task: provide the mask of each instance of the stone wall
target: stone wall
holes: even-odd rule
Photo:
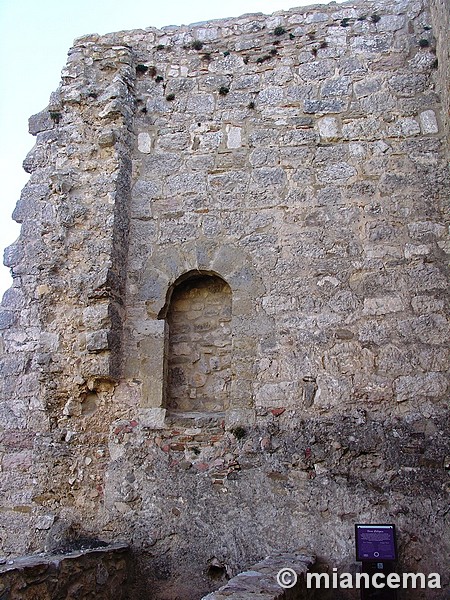
[[[251,600],[257,597],[266,600],[311,600],[315,598],[316,590],[307,588],[306,574],[315,561],[314,557],[305,555],[299,552],[294,553],[281,553],[268,557],[239,574],[222,587],[201,600]],[[278,584],[277,579],[278,573],[283,569],[289,569],[297,575],[297,581],[290,587],[284,589]]]
[[[0,597],[6,600],[70,600],[74,598],[85,600],[93,598],[97,600],[125,600],[129,597],[127,590],[130,569],[128,564],[127,545],[114,544],[108,547],[87,550],[73,551],[65,554],[41,555],[22,557],[0,564]]]
[[[76,41],[49,107],[29,121],[38,141],[24,162],[31,176],[13,216],[22,224],[21,237],[4,255],[15,279],[3,302],[0,322],[4,331],[1,367],[1,551],[8,556],[42,549],[68,536],[128,539],[133,546],[141,578],[133,596],[146,593],[150,581],[156,599],[198,597],[222,583],[211,577],[210,564],[220,564],[229,576],[277,550],[291,550],[306,544],[323,568],[354,569],[353,528],[355,522],[394,522],[398,527],[401,569],[441,572],[445,586],[449,536],[444,536],[448,486],[448,455],[446,275],[446,227],[443,204],[448,196],[448,156],[443,85],[442,34],[434,30],[427,1],[384,0],[294,9],[267,17],[261,14],[194,25],[86,36]],[[185,397],[176,411],[167,396],[170,337],[167,315],[176,286],[195,273],[226,281],[231,296],[229,380],[223,413],[200,410]],[[211,357],[218,361],[220,344],[212,345]],[[409,590],[408,598],[422,598],[421,590]],[[209,334],[198,328],[200,342]]]
[[[168,330],[168,338],[167,408],[175,410],[190,411],[223,411],[229,405],[229,385],[231,378],[230,368],[231,362],[231,292],[227,283],[216,277],[204,276],[200,278],[191,278],[178,286],[171,297],[170,306],[167,316]]]
[[[450,146],[450,93],[449,89],[450,73],[450,45],[448,41],[448,34],[450,27],[450,4],[449,0],[432,0],[430,1],[433,26],[437,42],[436,47],[436,51],[438,66],[438,73],[439,77],[438,86],[442,101],[442,109],[441,113],[445,129],[447,133],[447,142]]]

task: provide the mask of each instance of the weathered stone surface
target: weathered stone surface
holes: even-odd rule
[[[291,539],[312,549],[326,568],[353,569],[353,544],[350,534],[354,521],[397,523],[402,570],[445,571],[449,537],[444,535],[448,478],[442,457],[449,456],[447,385],[446,253],[449,249],[444,208],[448,195],[448,17],[443,0],[362,0],[356,3],[294,9],[268,17],[261,14],[194,25],[81,37],[70,52],[60,88],[45,111],[31,121],[37,140],[24,165],[32,174],[13,215],[22,225],[20,239],[4,253],[15,283],[2,302],[0,359],[0,554],[8,557],[45,548],[57,539],[92,536],[131,541],[139,576],[128,597],[181,598],[199,597]],[[224,282],[220,294],[204,290],[214,281]],[[421,590],[407,590],[412,599],[421,598]],[[107,581],[101,567],[95,581]],[[184,285],[192,292],[181,298]]]
[[[441,373],[429,373],[425,375],[400,377],[395,383],[396,400],[399,402],[416,399],[417,397],[432,396],[432,397],[441,395],[446,392],[447,386],[445,378]]]
[[[36,135],[41,132],[51,129],[55,126],[56,116],[56,115],[60,113],[55,112],[55,118],[52,120],[51,114],[49,110],[45,110],[29,118],[29,134]]]
[[[282,600],[295,594],[296,597],[307,599],[315,592],[307,592],[305,579],[306,573],[315,561],[315,557],[298,552],[284,552],[266,558],[233,578],[226,584],[214,592],[206,596],[201,600],[221,600],[225,599],[238,600],[250,600],[255,597],[261,598],[265,600]],[[281,569],[289,569],[298,576],[297,583],[293,582],[290,588],[284,589],[277,583],[277,575]]]
[[[318,120],[318,128],[320,137],[326,140],[331,140],[335,139],[339,137],[339,123],[337,119],[333,117],[324,117]]]
[[[139,419],[141,423],[142,427],[150,429],[165,429],[166,409],[164,408],[142,408],[139,412]]]
[[[422,133],[427,134],[435,134],[439,132],[439,129],[435,114],[433,110],[428,110],[421,112],[419,116]]]
[[[126,545],[117,544],[109,546],[106,547],[78,550],[63,554],[46,555],[42,554],[17,558],[9,561],[0,561],[0,592],[11,600],[56,600],[70,598],[75,593],[80,600],[94,597],[102,600],[123,599],[128,598],[127,585],[129,578],[128,549]],[[46,525],[40,529],[49,529]]]
[[[445,125],[445,135],[448,143],[450,139],[450,94],[448,86],[448,82],[450,77],[450,49],[448,43],[446,43],[446,33],[450,26],[450,16],[446,0],[431,0],[431,20],[435,31],[436,45],[436,52],[438,72],[438,84],[443,106],[441,117]],[[436,57],[431,65],[436,68]]]
[[[227,283],[218,278],[204,277],[195,281],[195,287],[192,283],[180,284],[174,291],[167,317],[169,330],[168,355],[167,408],[179,411],[221,411],[229,406],[229,390],[231,378],[231,291]]]

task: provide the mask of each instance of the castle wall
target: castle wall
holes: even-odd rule
[[[5,252],[15,280],[3,303],[1,482],[0,537],[4,554],[23,553],[54,545],[68,533],[129,541],[135,549],[144,588],[151,580],[155,598],[195,598],[223,582],[211,577],[211,563],[231,575],[272,552],[305,548],[330,568],[354,569],[353,530],[354,522],[393,522],[397,524],[402,568],[444,574],[449,539],[444,534],[448,487],[448,432],[445,291],[446,230],[443,207],[448,192],[446,64],[442,30],[433,23],[427,2],[399,0],[297,8],[268,17],[260,14],[194,25],[87,36],[77,40],[48,109],[29,121],[38,142],[24,163],[31,176],[13,217],[23,224],[20,239]],[[194,292],[182,300],[190,328],[194,379],[199,382],[203,372],[195,358],[195,343],[204,341],[213,362],[226,370],[226,398],[217,403],[213,384],[200,404],[187,394],[175,407],[168,397],[171,314],[181,285],[192,284]],[[224,279],[230,291],[216,304],[224,309],[231,342],[230,358],[220,362],[228,343],[204,328],[194,274]],[[408,597],[427,597],[410,589]]]
[[[450,4],[449,0],[431,0],[430,5],[433,27],[437,41],[436,48],[436,52],[438,63],[438,87],[440,94],[442,105],[441,113],[444,126],[447,133],[447,143],[449,143],[450,129],[450,93],[449,89],[450,69],[450,46],[448,42],[448,33],[450,26]]]
[[[229,386],[231,379],[231,369],[232,340],[230,327],[231,315],[231,291],[226,283],[216,277],[204,276],[200,279],[191,279],[176,288],[175,293],[171,300],[169,313],[167,314],[168,336],[167,361],[167,389],[165,401],[167,409],[189,412],[196,411],[223,411],[229,405]]]
[[[8,560],[6,565],[0,565],[0,589],[4,597],[10,600],[56,600],[77,597],[83,600],[94,597],[99,600],[122,600],[127,598],[127,580],[131,570],[127,564],[129,558],[126,545],[118,544],[95,549],[81,549],[63,554],[31,556]]]

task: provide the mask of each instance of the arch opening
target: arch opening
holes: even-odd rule
[[[228,284],[219,276],[202,272],[195,272],[189,276],[180,278],[178,283],[172,290],[168,303],[166,316],[168,328],[167,367],[166,408],[171,411],[184,412],[219,412],[228,409],[231,377],[232,341],[231,323],[232,293]]]

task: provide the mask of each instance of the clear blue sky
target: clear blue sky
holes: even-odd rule
[[[58,87],[60,73],[66,61],[66,54],[75,38],[88,33],[106,33],[119,30],[185,24],[217,18],[237,16],[247,13],[261,12],[268,14],[295,6],[313,4],[311,0],[228,0],[224,3],[204,0],[110,0],[106,2],[91,0],[77,0],[73,3],[62,0],[0,0],[0,70],[2,82],[2,92],[0,96],[0,167],[2,175],[2,184],[0,194],[0,252],[15,240],[19,233],[19,225],[12,221],[11,214],[28,177],[20,165],[34,143],[34,138],[27,133],[28,117],[46,108],[50,94]],[[9,270],[0,266],[0,297],[11,284]]]

